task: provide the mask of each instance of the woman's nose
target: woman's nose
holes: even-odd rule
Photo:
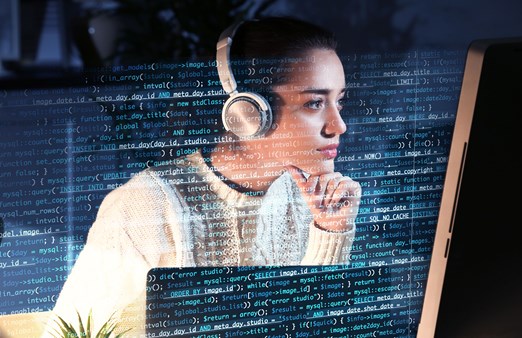
[[[324,132],[325,134],[330,136],[339,135],[345,133],[347,129],[346,125],[340,114],[340,110],[334,105],[329,107],[325,121]]]

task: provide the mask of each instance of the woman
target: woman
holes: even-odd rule
[[[200,151],[178,159],[169,167],[150,168],[133,177],[129,182],[109,194],[104,200],[89,234],[87,242],[62,290],[54,311],[67,321],[77,322],[76,310],[85,318],[92,308],[95,331],[114,313],[121,329],[133,328],[131,336],[138,335],[144,317],[145,277],[149,268],[166,266],[308,265],[347,264],[355,230],[355,222],[361,193],[359,184],[333,170],[340,136],[347,130],[340,113],[345,92],[345,81],[343,67],[335,51],[336,46],[332,35],[315,26],[294,19],[270,18],[242,23],[234,33],[231,55],[237,59],[277,60],[271,71],[269,87],[253,89],[266,95],[273,114],[273,121],[263,134],[252,137],[241,137],[225,131],[224,141],[207,152]]]

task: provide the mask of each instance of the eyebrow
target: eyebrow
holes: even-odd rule
[[[302,94],[315,94],[326,95],[333,91],[329,89],[307,89],[300,92]],[[341,89],[340,94],[342,94],[346,93],[347,89],[346,87]]]

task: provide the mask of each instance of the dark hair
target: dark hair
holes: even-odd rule
[[[312,49],[324,49],[337,51],[337,41],[332,33],[314,24],[290,17],[269,17],[261,19],[248,21],[243,22],[238,28],[233,39],[231,50],[231,59],[242,60],[250,60],[254,59],[267,60],[274,60],[274,65],[277,69],[283,68],[285,64],[291,63],[290,59],[300,58],[304,57],[306,53]],[[286,77],[283,72],[278,71],[276,76],[272,76],[273,80],[272,84],[278,84],[285,81]]]
[[[262,95],[269,103],[272,109],[274,121],[279,121],[279,106],[285,103],[272,90],[273,86],[286,84],[289,78],[296,75],[297,68],[293,67],[298,60],[309,61],[307,53],[311,50],[320,49],[337,51],[337,41],[332,33],[314,24],[290,17],[267,17],[261,19],[245,21],[239,25],[234,35],[230,52],[231,66],[240,92],[254,92]],[[269,77],[269,82],[252,80]]]
[[[302,55],[302,53],[314,48],[335,50],[338,46],[333,33],[332,33],[314,24],[290,17],[269,17],[269,18],[247,21],[243,22],[239,27],[234,37],[231,51],[231,55],[243,58],[256,57],[260,58],[281,57],[283,56],[294,57]]]

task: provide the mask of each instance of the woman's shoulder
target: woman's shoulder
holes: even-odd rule
[[[165,161],[157,166],[147,168],[137,173],[132,174],[130,179],[107,194],[101,206],[105,208],[124,207],[132,208],[146,204],[153,206],[163,199],[168,198],[172,199],[177,193],[179,187],[196,180],[195,176],[199,172],[198,168],[202,165],[199,155],[194,154]]]
[[[143,195],[150,194],[158,189],[161,189],[162,183],[157,174],[149,168],[134,174],[132,174],[130,179],[113,190],[109,192],[103,200],[103,204],[107,205],[111,205],[115,203],[120,203],[125,200],[130,199],[142,199]]]
[[[109,232],[113,237],[122,236],[127,236],[136,247],[140,247],[140,252],[148,252],[146,256],[148,260],[155,261],[156,251],[165,252],[172,250],[168,235],[176,222],[173,217],[183,211],[179,197],[176,191],[172,188],[167,178],[160,172],[169,168],[148,168],[132,176],[127,182],[108,193],[101,203],[89,236],[95,238],[107,238]]]

